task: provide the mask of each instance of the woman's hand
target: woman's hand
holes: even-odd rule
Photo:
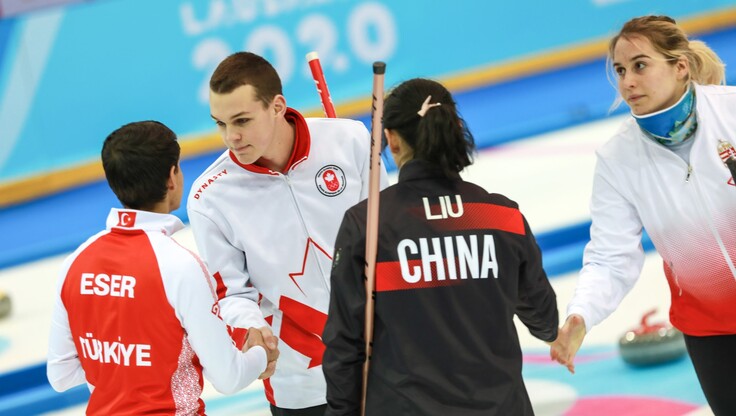
[[[584,321],[581,315],[573,314],[568,317],[564,325],[558,332],[558,336],[556,340],[550,343],[550,357],[559,363],[566,366],[569,371],[574,375],[574,358],[580,347],[586,334],[586,329]]]

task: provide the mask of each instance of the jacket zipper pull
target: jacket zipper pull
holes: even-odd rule
[[[692,173],[692,166],[690,165],[688,165],[688,169],[687,174],[685,180],[686,183],[690,182],[689,181],[689,179]]]

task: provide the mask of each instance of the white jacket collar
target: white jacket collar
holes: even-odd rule
[[[163,214],[146,211],[127,209],[112,208],[107,218],[106,223],[107,229],[117,228],[118,229],[125,229],[149,231],[159,231],[169,236],[184,228],[183,222],[177,217],[171,214]]]

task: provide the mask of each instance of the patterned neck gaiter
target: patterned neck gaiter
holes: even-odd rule
[[[661,144],[667,146],[673,146],[681,143],[691,137],[697,128],[697,120],[695,108],[695,96],[694,89],[688,86],[688,90],[683,95],[677,103],[670,107],[651,114],[640,116],[632,114],[641,129],[649,136]]]

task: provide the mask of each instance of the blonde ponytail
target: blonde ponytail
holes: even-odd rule
[[[702,85],[725,85],[725,65],[715,52],[703,42],[698,40],[693,40],[689,42],[689,49],[684,54],[688,59],[690,66],[690,79],[695,82]]]

